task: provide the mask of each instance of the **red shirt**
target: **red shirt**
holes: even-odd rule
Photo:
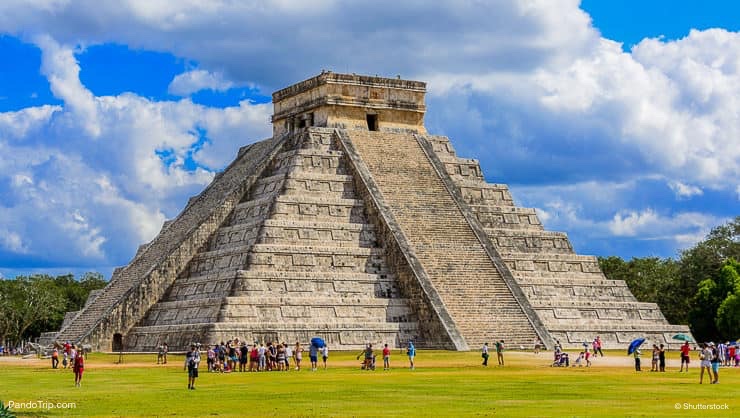
[[[687,345],[682,345],[680,351],[681,349],[681,354],[684,356],[688,356],[690,351],[690,347]]]
[[[382,352],[384,357],[390,355],[390,349],[388,347],[384,347],[383,351]]]

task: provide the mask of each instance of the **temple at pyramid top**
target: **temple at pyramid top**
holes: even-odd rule
[[[426,86],[424,82],[350,74],[342,74],[330,72],[322,72],[321,74],[273,93],[274,113],[272,119],[274,136],[312,126],[345,129],[364,129],[372,131],[411,131],[425,133],[423,122],[426,108],[424,101]]]
[[[245,144],[231,163],[198,195],[192,197],[178,216],[166,222],[153,241],[141,245],[129,265],[116,269],[107,287],[89,298],[83,310],[68,314],[60,332],[48,334],[46,339],[90,344],[96,350],[154,351],[164,341],[174,350],[185,350],[193,342],[208,344],[237,338],[241,341],[308,343],[315,335],[323,338],[333,349],[359,349],[370,343],[400,347],[412,340],[421,348],[468,350],[503,338],[509,347],[532,346],[537,340],[547,347],[560,346],[578,348],[598,337],[606,348],[626,347],[635,337],[675,347],[674,334],[691,332],[686,326],[669,324],[656,304],[638,302],[624,281],[606,279],[596,257],[577,254],[565,233],[545,230],[534,209],[517,206],[506,184],[488,183],[477,160],[458,156],[449,138],[428,134],[424,128],[425,82],[325,72],[274,93],[273,137],[255,142],[253,138],[237,138]]]

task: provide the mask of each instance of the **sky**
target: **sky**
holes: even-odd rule
[[[449,137],[460,156],[479,159],[487,181],[508,184],[518,205],[535,208],[547,229],[567,232],[577,252],[601,256],[642,257],[675,257],[704,237],[710,229],[740,215],[740,5],[729,1],[502,1],[318,1],[267,0],[263,2],[122,0],[7,0],[0,3],[0,277],[39,273],[60,274],[99,271],[108,277],[114,267],[128,264],[140,244],[147,242],[234,158],[239,147],[270,137],[271,92],[327,70],[427,81],[427,131]]]

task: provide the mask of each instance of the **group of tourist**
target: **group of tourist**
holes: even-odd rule
[[[583,367],[585,363],[585,367],[591,367],[592,364],[591,359],[596,357],[597,355],[603,357],[603,343],[599,335],[592,342],[584,341],[582,344],[582,348],[572,365],[574,367]],[[563,351],[563,347],[558,339],[554,346],[554,358],[552,366],[557,367],[570,367],[571,365],[569,354]],[[535,354],[538,354],[542,342],[538,339],[535,343]]]
[[[75,386],[80,388],[84,369],[84,365],[85,357],[82,348],[68,342],[65,342],[62,346],[62,368],[66,369],[70,366],[75,376]],[[52,351],[51,358],[52,368],[57,369],[59,365],[59,357],[60,355],[59,350],[56,346]]]
[[[497,355],[498,365],[500,366],[504,366],[504,359],[503,354],[505,349],[504,346],[504,340],[500,340],[495,342],[495,350]],[[482,352],[483,364],[482,362],[483,367],[488,365],[489,351],[488,342],[485,342],[481,350]],[[536,350],[536,354],[540,351]]]
[[[232,372],[285,371],[290,370],[292,359],[296,371],[300,371],[305,347],[298,341],[292,347],[286,343],[263,343],[255,342],[252,346],[236,339],[209,346],[206,354],[208,371],[226,373]],[[194,390],[201,360],[200,344],[192,344],[185,357],[184,370],[188,370],[188,390]],[[315,344],[308,344],[309,359],[311,363],[311,370],[315,372],[318,368],[319,356],[321,356],[324,370],[329,356],[329,348],[325,343],[320,347]],[[358,357],[364,356],[362,369],[375,370],[375,362],[376,356],[373,351],[372,344],[368,343],[363,351]],[[409,342],[406,352],[410,363],[410,368],[414,370],[414,359],[416,352],[413,342]],[[390,349],[386,343],[383,350],[384,370],[390,370]]]
[[[302,367],[303,354],[306,350],[300,342],[290,345],[285,342],[279,343],[268,342],[264,343],[256,342],[251,345],[236,339],[211,346],[206,351],[208,371],[224,373],[235,372],[289,371],[293,362],[295,370],[300,371]],[[319,347],[309,344],[307,348],[312,372],[318,369],[319,356],[321,356],[323,367],[326,368],[329,355],[329,350],[328,346]]]

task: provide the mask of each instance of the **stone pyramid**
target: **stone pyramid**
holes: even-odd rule
[[[166,222],[157,238],[141,247],[130,264],[115,271],[108,286],[68,319],[54,339],[91,344],[97,350],[152,351],[162,341],[181,351],[193,342],[210,343],[227,340],[305,342],[320,335],[335,349],[357,349],[370,342],[399,346],[412,339],[420,347],[461,350],[476,349],[484,342],[503,339],[513,346],[530,346],[538,338],[550,347],[556,339],[566,346],[578,346],[599,334],[607,347],[623,346],[637,336],[673,345],[672,334],[689,332],[687,327],[669,325],[655,304],[637,302],[623,281],[606,280],[594,257],[575,254],[565,234],[545,231],[533,209],[516,207],[506,185],[486,183],[476,160],[457,157],[448,138],[428,135],[423,125],[425,83],[412,81],[326,72],[274,93],[273,137],[240,149],[236,159],[172,221]]]

